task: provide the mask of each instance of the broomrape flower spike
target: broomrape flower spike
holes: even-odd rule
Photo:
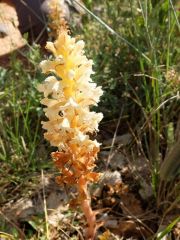
[[[41,123],[46,132],[44,136],[52,145],[57,147],[58,151],[52,153],[52,157],[56,166],[60,171],[60,175],[56,179],[59,184],[65,184],[76,185],[79,195],[76,201],[81,207],[87,221],[86,239],[93,240],[95,236],[97,226],[95,213],[91,207],[91,199],[88,192],[88,186],[89,182],[97,182],[100,174],[93,171],[100,144],[95,140],[90,140],[89,135],[97,131],[99,123],[103,117],[102,113],[98,113],[90,111],[90,107],[97,104],[103,92],[101,88],[91,81],[92,68],[93,62],[84,55],[84,43],[82,40],[76,41],[76,39],[70,36],[65,27],[60,33],[57,40],[53,43],[47,42],[46,48],[52,52],[54,56],[54,60],[43,60],[40,64],[43,73],[48,74],[48,76],[43,83],[38,85],[38,90],[44,94],[44,98],[40,101],[45,106],[44,111],[48,120]]]

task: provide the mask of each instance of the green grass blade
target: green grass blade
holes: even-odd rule
[[[164,236],[171,232],[172,228],[180,221],[180,217],[177,217],[174,221],[169,224],[159,235],[158,233],[159,237],[158,235],[157,240],[161,240]]]
[[[177,16],[176,11],[172,2],[172,0],[169,0],[171,7],[173,11],[174,16],[179,30],[180,32],[180,23]]]

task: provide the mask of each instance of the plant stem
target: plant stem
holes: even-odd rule
[[[86,232],[86,239],[89,240],[93,240],[95,236],[96,230],[96,215],[93,211],[91,207],[91,199],[89,195],[87,187],[87,183],[86,179],[82,176],[81,176],[78,182],[79,197],[83,199],[81,203],[81,207],[84,214],[86,218],[88,226]]]

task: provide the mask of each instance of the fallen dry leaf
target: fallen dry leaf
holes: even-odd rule
[[[147,239],[150,235],[149,231],[148,231],[142,226],[141,226],[137,223],[131,220],[126,220],[128,221],[123,221],[118,224],[118,228],[111,231],[114,233],[119,235],[123,235],[125,238],[126,239],[130,237],[137,238],[139,238],[138,239],[143,237],[143,239]]]
[[[142,214],[144,212],[141,206],[141,202],[135,197],[133,193],[127,192],[128,193],[124,193],[120,195],[121,197],[121,206],[122,210],[125,215],[133,215],[137,216]]]

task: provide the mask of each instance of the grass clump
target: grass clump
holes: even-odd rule
[[[0,111],[0,143],[1,181],[2,191],[1,200],[6,201],[10,196],[6,190],[7,184],[13,187],[20,185],[24,182],[24,178],[31,175],[33,173],[48,165],[44,160],[48,159],[47,151],[42,140],[42,132],[40,126],[40,121],[42,113],[39,102],[39,93],[37,93],[36,87],[37,83],[42,79],[37,67],[39,62],[40,56],[39,48],[34,46],[25,53],[26,55],[21,59],[17,58],[16,54],[12,55],[9,64],[9,68],[0,67],[0,90],[1,94]]]

